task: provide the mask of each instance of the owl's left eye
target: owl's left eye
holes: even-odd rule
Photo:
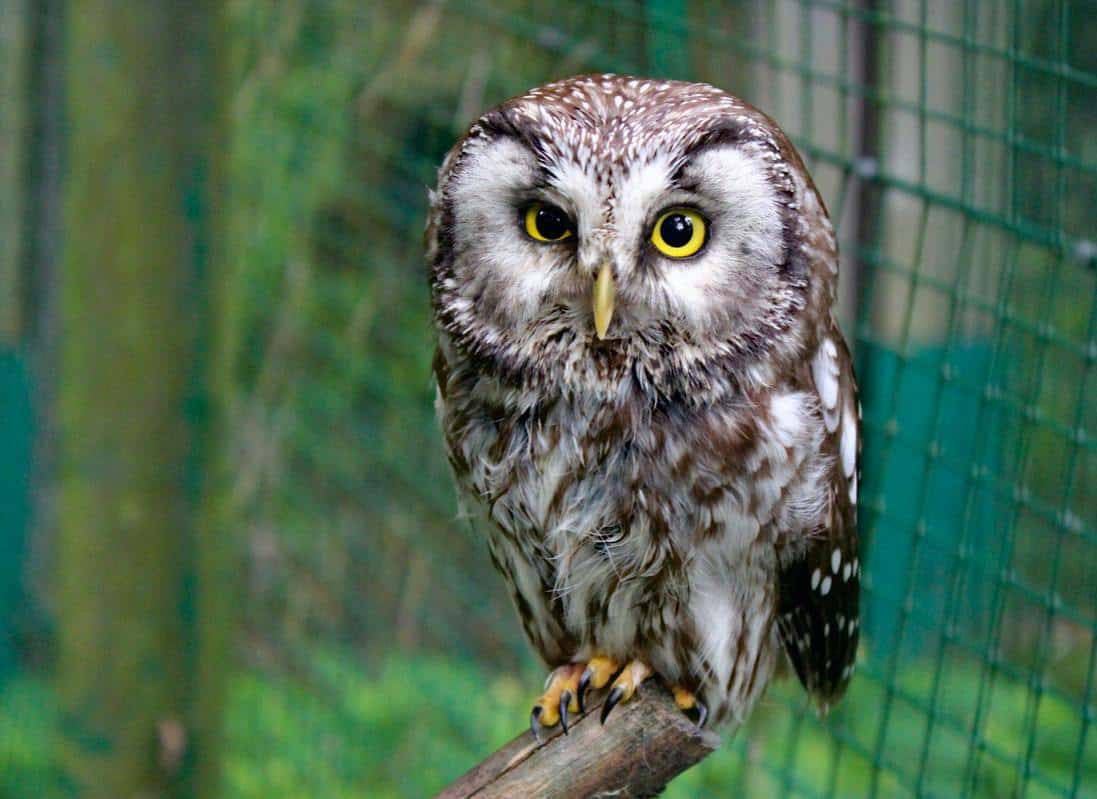
[[[678,259],[694,255],[701,249],[707,239],[707,227],[705,219],[695,210],[688,208],[672,208],[660,215],[652,230],[651,240],[656,249],[665,256]]]
[[[561,241],[571,236],[573,232],[573,224],[571,220],[563,210],[556,206],[549,204],[537,202],[527,208],[524,215],[525,230],[530,237],[541,242],[556,242]]]

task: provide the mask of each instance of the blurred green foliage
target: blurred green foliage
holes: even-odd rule
[[[515,721],[528,713],[529,687],[536,675],[497,675],[463,660],[395,655],[364,671],[355,658],[328,652],[316,654],[308,673],[297,678],[257,673],[238,675],[229,692],[225,762],[226,799],[294,799],[302,796],[404,798],[431,796],[515,734]],[[770,694],[741,735],[673,783],[665,795],[670,799],[716,795],[773,796],[786,785],[807,796],[823,796],[828,788],[841,796],[863,796],[870,790],[871,772],[866,761],[874,732],[873,712],[835,711],[844,715],[849,750],[839,759],[830,730],[813,716],[798,716],[803,699],[788,684]],[[28,678],[10,683],[0,697],[0,730],[28,717],[35,721],[19,736],[0,737],[0,758],[11,765],[0,776],[0,796],[16,799],[52,799],[62,782],[50,755],[51,695],[43,681]],[[1047,784],[1033,787],[1032,796],[1061,795],[1073,777],[1078,732],[1073,709],[1054,701],[1043,710],[1042,727],[1048,731],[1037,747],[1035,762]],[[897,714],[889,734],[887,760],[896,770],[877,787],[881,795],[894,796],[917,779],[921,722],[910,714]],[[926,795],[955,796],[962,794],[967,751],[963,731],[952,730],[938,741],[931,754],[933,767],[920,784]],[[1023,723],[1026,691],[1013,685],[996,698],[1004,709],[987,736],[986,747],[1004,752],[1017,745],[1015,730]],[[972,795],[992,799],[1008,794],[1011,777],[1008,765],[999,763],[985,772]],[[973,672],[950,674],[951,689],[940,710],[947,718],[975,688],[979,677]],[[932,674],[923,666],[905,673],[900,688],[914,697],[927,692]],[[866,710],[879,700],[870,683],[855,683],[848,704]],[[1084,764],[1083,785],[1097,780],[1097,762]]]

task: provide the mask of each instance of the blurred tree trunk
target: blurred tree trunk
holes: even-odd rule
[[[26,67],[30,27],[27,0],[0,0],[0,346],[15,344],[21,333],[21,282],[19,278],[23,231],[25,187],[23,182],[26,133],[27,128]]]
[[[28,479],[30,468],[32,402],[23,349],[21,262],[25,187],[23,179],[27,123],[26,58],[30,36],[29,14],[26,0],[0,0],[0,440],[5,443],[0,449],[0,550],[6,554],[0,563],[0,684],[16,668],[18,661],[15,643],[15,618],[23,602],[23,568],[29,510]]]
[[[231,539],[223,529],[218,433],[224,385],[216,298],[224,269],[215,269],[218,174],[219,109],[220,9],[217,0],[184,5],[170,0],[83,0],[66,4],[64,59],[66,112],[63,243],[59,280],[60,358],[57,407],[59,434],[58,473],[57,622],[64,767],[78,795],[93,797],[215,796],[233,578]]]

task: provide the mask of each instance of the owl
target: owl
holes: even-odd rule
[[[842,696],[853,670],[858,640],[860,567],[856,521],[860,411],[850,355],[834,316],[838,263],[836,239],[825,208],[799,155],[773,120],[746,103],[710,85],[597,74],[550,83],[504,103],[478,119],[444,159],[431,200],[426,243],[432,306],[438,342],[433,363],[440,425],[461,502],[509,587],[524,633],[551,673],[530,717],[533,731],[574,721],[592,689],[605,689],[601,720],[651,676],[663,680],[684,712],[701,724],[742,724],[785,657],[822,712]]]

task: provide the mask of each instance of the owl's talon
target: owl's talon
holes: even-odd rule
[[[601,724],[605,724],[607,718],[610,713],[619,702],[624,694],[624,689],[620,686],[615,686],[610,693],[603,704],[600,718]]]
[[[689,717],[695,720],[699,729],[703,727],[708,716],[708,709],[693,692],[677,684],[671,689],[677,706]]]
[[[566,733],[569,715],[580,712],[578,697],[578,686],[582,664],[567,664],[552,671],[546,681],[545,691],[535,704],[531,714],[531,729],[540,741],[539,734],[540,729],[553,727],[560,721]]]
[[[591,676],[589,668],[583,673],[578,686],[578,693],[577,697],[580,708],[580,712],[585,712],[585,698],[587,693],[590,688]]]
[[[564,690],[561,694],[560,698],[559,709],[560,724],[565,735],[569,733],[568,720],[568,716],[569,706],[574,698],[571,690]]]
[[[698,729],[702,729],[704,726],[708,716],[708,708],[704,703],[697,701],[695,706],[696,712],[696,725]]]
[[[622,701],[626,702],[631,699],[641,685],[652,673],[651,668],[639,660],[633,660],[623,669],[614,682],[610,693],[603,706],[601,720],[603,724],[614,707]]]
[[[610,679],[620,668],[617,661],[605,656],[596,656],[588,662],[579,682],[578,689],[580,708],[584,707],[587,692],[591,689],[600,689],[609,683]]]

